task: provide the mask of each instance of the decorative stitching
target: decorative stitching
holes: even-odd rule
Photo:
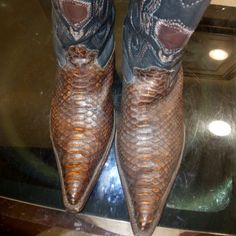
[[[79,6],[86,7],[87,11],[87,17],[85,19],[81,20],[81,22],[73,24],[73,27],[79,28],[80,27],[83,25],[84,27],[89,21],[90,18],[91,20],[91,3],[82,1],[80,0],[70,0],[64,1],[66,0],[60,0],[59,3],[61,11],[63,11],[64,12],[63,3],[68,2],[68,3],[72,3]],[[67,17],[64,16],[64,14],[63,15],[68,24],[71,25],[72,21],[71,23],[67,18]]]
[[[204,0],[192,0],[195,1],[189,4],[184,2],[184,0],[180,0],[181,4],[183,8],[189,8],[195,6],[203,1]]]
[[[169,53],[177,52],[183,48],[181,47],[182,48],[169,49],[165,47],[164,46],[158,39],[158,38],[160,31],[161,26],[163,25],[176,30],[180,32],[190,36],[193,32],[193,30],[192,30],[185,25],[178,19],[169,20],[165,19],[160,19],[158,20],[157,20],[155,28],[155,35],[152,35],[152,36],[155,40],[157,39],[159,43],[160,42],[162,49],[163,47],[164,52]]]

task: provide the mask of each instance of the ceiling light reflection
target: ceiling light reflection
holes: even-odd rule
[[[216,121],[212,121],[208,126],[208,130],[209,128],[210,132],[217,136],[222,136],[220,137],[227,136],[231,133],[231,127],[227,122],[220,120],[214,120]]]
[[[219,49],[214,49],[210,51],[209,54],[210,57],[215,60],[220,61],[227,59],[229,55],[228,54],[225,50]]]

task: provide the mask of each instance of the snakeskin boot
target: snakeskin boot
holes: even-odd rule
[[[58,69],[56,81],[56,86],[51,105],[50,126],[50,133],[59,173],[60,177],[64,204],[67,209],[71,211],[80,211],[86,202],[102,168],[111,146],[114,133],[114,120],[112,96],[111,89],[113,78],[113,59],[114,43],[112,29],[114,15],[114,11],[112,5],[112,1],[102,0],[52,0],[55,48],[58,64]]]
[[[121,115],[116,140],[116,147],[118,168],[127,202],[131,224],[135,235],[151,235],[159,221],[169,193],[178,171],[183,153],[185,136],[184,125],[182,92],[183,88],[183,73],[181,67],[181,62],[184,48],[209,3],[207,0],[130,0],[129,11],[125,22],[123,46],[123,76],[124,74],[121,108]]]

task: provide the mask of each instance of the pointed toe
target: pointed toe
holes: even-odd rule
[[[67,186],[66,193],[67,191],[66,195],[68,203],[73,206],[77,205],[79,201],[80,197],[81,190],[77,187],[79,186],[73,186],[68,188]]]
[[[70,196],[67,196],[68,200],[68,202],[72,205],[76,205],[78,201],[78,199]]]
[[[76,196],[70,195],[72,194],[67,194],[67,199],[70,204],[74,206],[75,205],[78,203],[78,197]]]
[[[112,143],[115,127],[111,89],[113,78],[113,53],[110,57],[108,62],[104,68],[100,67],[96,62],[98,54],[84,47],[76,46],[70,46],[67,52],[67,58],[70,63],[63,68],[59,68],[56,84],[56,88],[52,100],[51,108],[50,133],[54,151],[56,157],[61,183],[64,205],[69,211],[78,212],[83,208],[95,184],[103,165],[105,162]],[[75,64],[74,60],[83,64]]]
[[[118,129],[116,142],[117,144],[117,161],[122,183],[128,204],[128,208],[132,227],[135,235],[142,236],[150,236],[153,232],[158,224],[174,180],[177,174],[181,161],[184,143],[183,105],[182,100],[183,74],[181,69],[176,76],[175,82],[168,91],[162,91],[167,85],[162,87],[159,82],[163,79],[163,83],[167,82],[168,74],[163,71],[136,71],[134,82],[130,83],[124,82],[124,88],[122,98],[122,115]],[[163,97],[158,96],[163,93]]]
[[[150,226],[152,220],[150,220],[151,217],[145,215],[141,215],[138,219],[138,226],[141,231],[147,231]]]
[[[152,217],[147,215],[140,215],[137,220],[137,222],[132,224],[133,231],[135,236],[148,236],[152,235],[153,231],[154,231],[156,226],[156,222],[154,222]]]

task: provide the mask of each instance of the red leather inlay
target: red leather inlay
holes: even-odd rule
[[[64,1],[62,4],[64,12],[65,17],[73,24],[80,23],[88,17],[88,10],[86,6],[86,5],[79,3],[75,3],[71,1]]]
[[[190,34],[186,33],[188,32],[183,32],[182,29],[175,28],[171,27],[173,26],[160,25],[159,28],[160,26],[158,33],[158,38],[163,45],[168,49],[174,49],[181,48],[184,46],[188,39]]]

